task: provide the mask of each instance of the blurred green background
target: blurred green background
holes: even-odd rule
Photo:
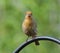
[[[58,38],[60,39],[60,0],[0,0],[0,53],[11,53],[21,44],[25,41],[26,41],[27,37],[24,33],[23,34],[22,27],[21,27],[25,14],[25,12],[29,10],[32,11],[34,17],[37,23],[38,27],[37,26],[38,32],[37,31],[39,37],[40,36],[49,36],[53,37]],[[40,45],[39,46],[35,46],[35,44],[33,43],[24,48],[20,53],[60,53],[60,45],[57,44],[49,41],[40,41]]]

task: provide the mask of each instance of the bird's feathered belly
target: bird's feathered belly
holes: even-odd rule
[[[23,24],[24,25],[23,28],[24,33],[30,36],[33,35],[35,35],[36,34],[33,28],[34,28],[32,20],[27,20],[27,18]]]

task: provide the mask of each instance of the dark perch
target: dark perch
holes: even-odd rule
[[[54,42],[60,45],[60,40],[52,37],[44,36],[40,36],[42,37],[36,37],[35,39],[31,39],[26,42],[26,41],[17,48],[13,53],[18,53],[25,47],[33,42],[37,40],[39,41],[40,40],[46,40]]]

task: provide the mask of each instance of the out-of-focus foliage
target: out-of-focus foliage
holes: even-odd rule
[[[36,20],[38,27],[37,26],[38,31],[38,35],[42,36],[45,35],[43,36],[47,35],[45,36],[50,36],[58,38],[60,38],[60,0],[0,0],[0,53],[12,53],[14,50],[15,49],[22,43],[25,41],[26,41],[27,37],[22,31],[22,27],[21,27],[23,19],[24,19],[25,13],[25,12],[29,10],[32,11],[33,15],[33,16]],[[20,52],[22,53],[60,53],[60,46],[56,44],[49,41],[42,41],[44,42],[41,41],[39,46],[35,46],[34,43],[33,43],[26,47]]]

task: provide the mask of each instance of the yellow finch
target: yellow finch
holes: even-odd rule
[[[37,25],[36,25],[35,21],[32,16],[32,12],[31,11],[27,11],[26,14],[25,18],[22,25],[23,32],[29,37],[32,36],[30,37],[35,38],[37,34],[37,30],[36,29]],[[39,42],[37,41],[35,41],[35,45],[39,45]]]

